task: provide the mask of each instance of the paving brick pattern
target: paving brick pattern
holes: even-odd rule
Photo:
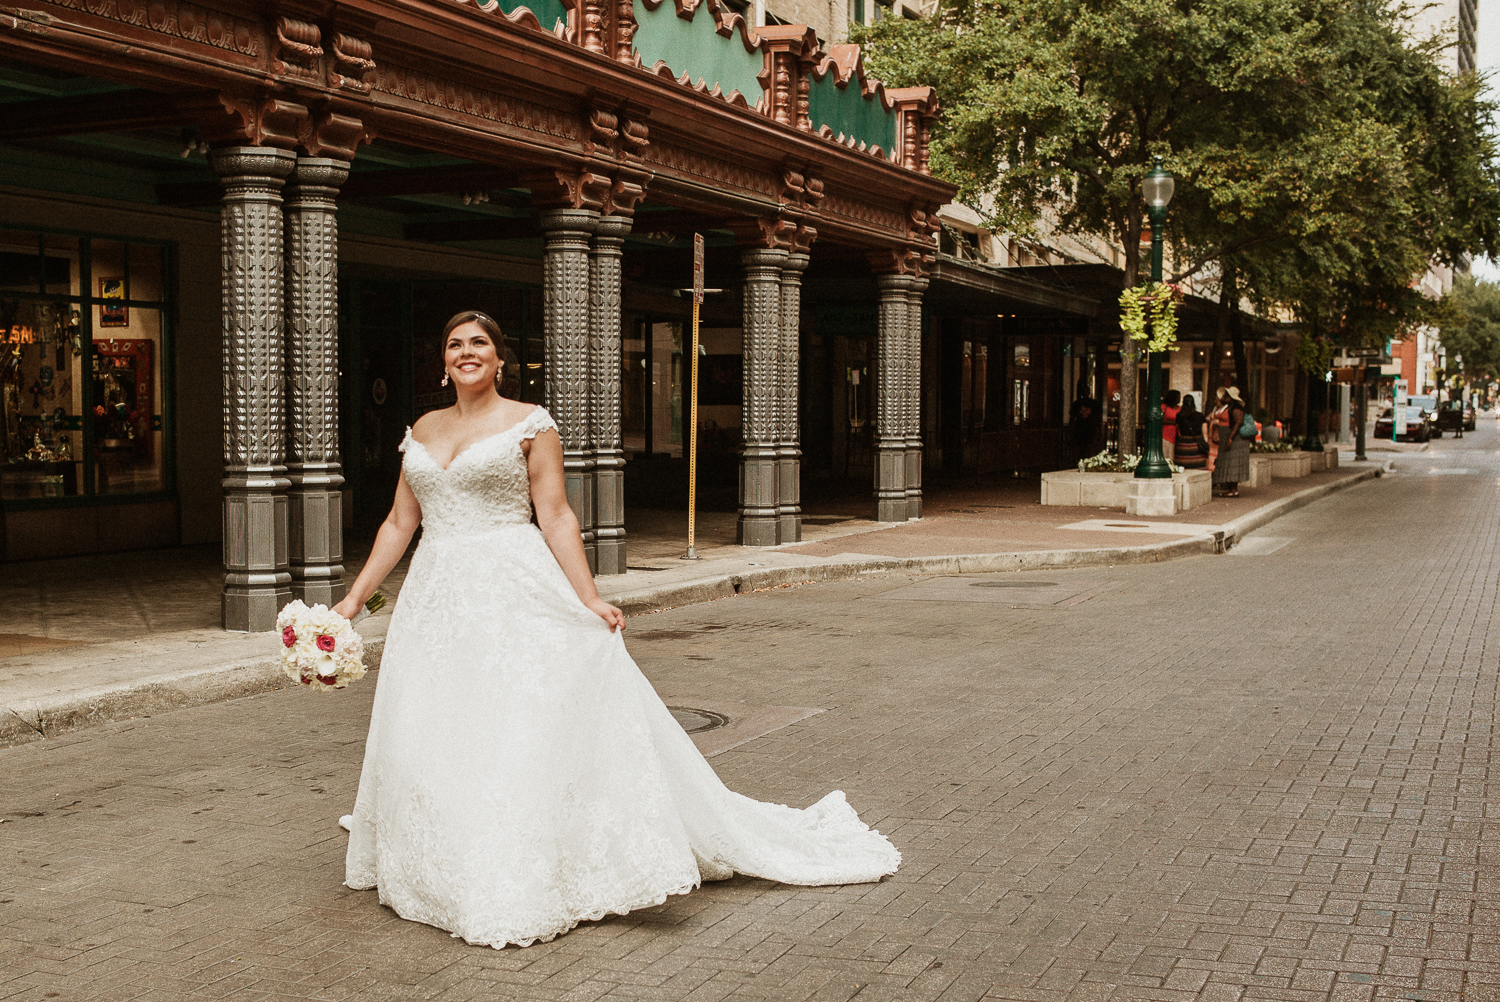
[[[1428,453],[1397,458],[1399,474],[1341,492],[1262,531],[1293,540],[1266,554],[995,577],[1007,581],[1055,581],[1058,596],[1092,592],[1085,602],[1048,604],[1046,586],[976,588],[984,601],[930,601],[903,576],[773,591],[631,620],[632,649],[660,691],[827,710],[725,753],[712,761],[736,790],[803,805],[839,786],[906,854],[900,873],[878,885],[798,889],[745,878],[712,885],[650,911],[588,925],[550,944],[494,952],[396,918],[374,898],[341,887],[344,837],[333,821],[353,800],[371,685],[328,697],[290,689],[0,751],[0,998],[1500,1002],[1500,805],[1494,779],[1498,643],[1492,612],[1500,585],[1498,437],[1491,427]]]

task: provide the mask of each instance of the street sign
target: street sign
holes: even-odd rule
[[[693,303],[701,305],[704,301],[704,252],[705,244],[703,235],[695,232],[694,237],[693,266]]]
[[[1346,348],[1339,349],[1339,353],[1346,357],[1378,357],[1388,353],[1381,348]]]

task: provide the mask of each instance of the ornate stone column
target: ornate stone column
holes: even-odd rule
[[[623,243],[633,221],[627,216],[613,215],[600,217],[594,237],[590,265],[590,342],[589,373],[595,497],[595,530],[598,574],[623,574],[627,571],[626,532],[624,521],[624,455],[621,431],[621,264]]]
[[[799,392],[800,386],[800,299],[802,275],[810,260],[808,253],[795,251],[788,254],[781,276],[780,297],[780,350],[778,360],[780,425],[777,455],[778,509],[778,543],[799,542],[801,537]]]
[[[908,336],[905,403],[906,446],[905,468],[907,519],[919,519],[922,514],[922,472],[923,444],[921,418],[922,332],[922,300],[930,280],[924,277],[912,277],[907,295]]]
[[[283,229],[280,191],[297,158],[291,152],[269,147],[232,147],[212,151],[209,160],[223,187],[221,210],[224,476],[223,527],[224,577],[222,611],[225,630],[256,632],[273,630],[279,608],[291,599],[288,559],[288,482],[284,460],[286,418],[283,343]]]
[[[908,295],[912,280],[908,276],[896,273],[876,274],[879,290],[877,356],[875,472],[875,520],[885,522],[908,520],[907,483],[907,394],[910,327],[908,320]]]
[[[597,209],[546,209],[539,218],[545,238],[543,316],[546,361],[545,380],[545,405],[557,422],[564,452],[565,481],[568,500],[578,519],[591,570],[596,569],[594,462],[589,407],[590,273],[589,260],[590,241],[601,217]]]
[[[298,157],[285,193],[285,324],[288,438],[289,559],[292,595],[308,604],[335,605],[345,594],[342,560],[342,471],[339,452],[338,312],[336,195],[348,174],[348,163],[334,159]]]
[[[743,291],[743,356],[742,449],[740,476],[738,539],[741,545],[768,546],[778,543],[778,438],[781,422],[776,406],[778,379],[778,360],[781,350],[781,281],[788,254],[784,249],[746,248],[740,254],[745,271]]]

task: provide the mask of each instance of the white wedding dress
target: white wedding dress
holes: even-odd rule
[[[537,407],[517,426],[469,446],[445,470],[407,432],[403,471],[422,508],[423,534],[393,613],[381,666],[347,854],[346,886],[379,889],[380,901],[405,918],[434,925],[475,944],[501,946],[547,941],[584,921],[656,905],[701,883],[738,873],[802,885],[869,882],[896,871],[901,855],[883,836],[867,828],[837,790],[804,811],[756,801],[727,790],[628,655],[623,638],[581,603],[531,519],[529,479],[521,442],[556,425]]]

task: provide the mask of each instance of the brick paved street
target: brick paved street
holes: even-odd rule
[[[293,689],[82,732],[0,753],[0,998],[848,1000],[1205,1000],[1500,1002],[1500,808],[1492,773],[1500,636],[1491,615],[1500,581],[1500,441],[1488,420],[1476,435],[1396,458],[1397,475],[1355,487],[1270,524],[1232,554],[1162,564],[917,581],[902,576],[772,591],[631,620],[630,648],[672,703],[711,700],[825,710],[712,759],[733,789],[803,806],[835,786],[906,854],[900,873],[878,885],[805,889],[740,878],[522,951],[475,948],[381,910],[373,895],[341,887],[345,839],[334,820],[352,804],[372,684],[328,698]]]

